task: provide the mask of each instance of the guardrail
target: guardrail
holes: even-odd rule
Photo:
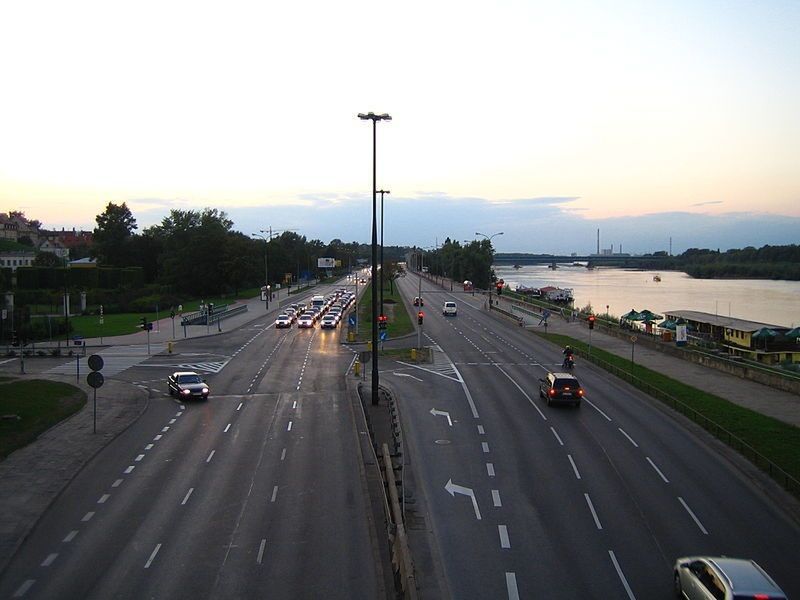
[[[385,442],[382,446],[383,469],[388,490],[391,510],[390,521],[394,527],[394,535],[390,535],[392,551],[392,562],[396,569],[399,577],[401,589],[405,598],[416,600],[418,596],[413,562],[403,520],[403,515],[400,505],[392,460],[389,451],[388,446]]]
[[[795,495],[800,497],[800,481],[764,456],[743,440],[711,419],[706,417],[684,402],[664,392],[646,381],[641,379],[622,369],[588,353],[576,350],[576,354],[587,360],[596,364],[613,375],[627,381],[644,392],[687,417],[751,461],[755,465],[763,470],[786,489]]]
[[[196,311],[184,315],[181,319],[181,326],[198,325],[203,325],[216,323],[225,319],[247,311],[248,309],[247,304],[241,304],[229,309],[229,305],[223,305],[214,308],[214,313],[207,317],[206,311]]]

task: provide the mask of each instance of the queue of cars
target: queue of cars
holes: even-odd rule
[[[293,304],[278,315],[275,321],[275,328],[291,328],[294,323],[299,328],[313,328],[318,322],[323,329],[336,329],[344,315],[355,303],[356,295],[344,287],[326,296],[318,295],[313,297],[309,305],[301,303]]]

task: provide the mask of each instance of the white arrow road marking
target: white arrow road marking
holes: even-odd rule
[[[451,428],[452,426],[452,421],[450,416],[448,412],[444,411],[440,411],[432,408],[430,412],[430,414],[434,415],[435,416],[444,416],[447,418],[448,424]]]
[[[392,374],[402,377],[409,377],[421,382],[424,380],[410,374],[396,372],[392,372]]]
[[[454,497],[456,492],[457,493],[471,497],[476,517],[479,521],[482,519],[476,498],[472,489],[452,483],[451,478],[445,486],[446,491],[452,496]]]

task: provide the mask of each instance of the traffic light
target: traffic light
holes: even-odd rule
[[[595,315],[589,315],[588,320],[589,328],[590,330],[594,328],[596,318]]]
[[[388,319],[389,318],[385,315],[381,314],[378,318],[378,323],[380,331],[381,330],[383,330],[387,329]]]
[[[148,325],[146,316],[142,316],[141,318],[140,316],[140,327],[143,331],[148,329],[147,328],[147,324]]]
[[[421,325],[423,324],[424,314],[424,312],[423,311],[419,311],[417,317],[418,315],[418,324]]]
[[[496,285],[496,292],[498,296],[502,295],[502,291],[504,286],[504,284],[499,282]]]

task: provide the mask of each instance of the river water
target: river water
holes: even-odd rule
[[[584,267],[561,265],[554,271],[546,265],[532,265],[519,268],[494,265],[495,273],[507,283],[512,291],[518,285],[540,288],[548,285],[573,289],[576,307],[581,308],[590,303],[597,314],[608,312],[619,317],[632,309],[639,311],[647,309],[662,315],[665,311],[680,310],[692,310],[749,320],[778,326],[793,327],[800,325],[800,281],[786,281],[730,279],[695,279],[682,272],[668,271],[663,272],[605,268],[589,270]],[[657,273],[661,278],[660,283],[652,279]]]

